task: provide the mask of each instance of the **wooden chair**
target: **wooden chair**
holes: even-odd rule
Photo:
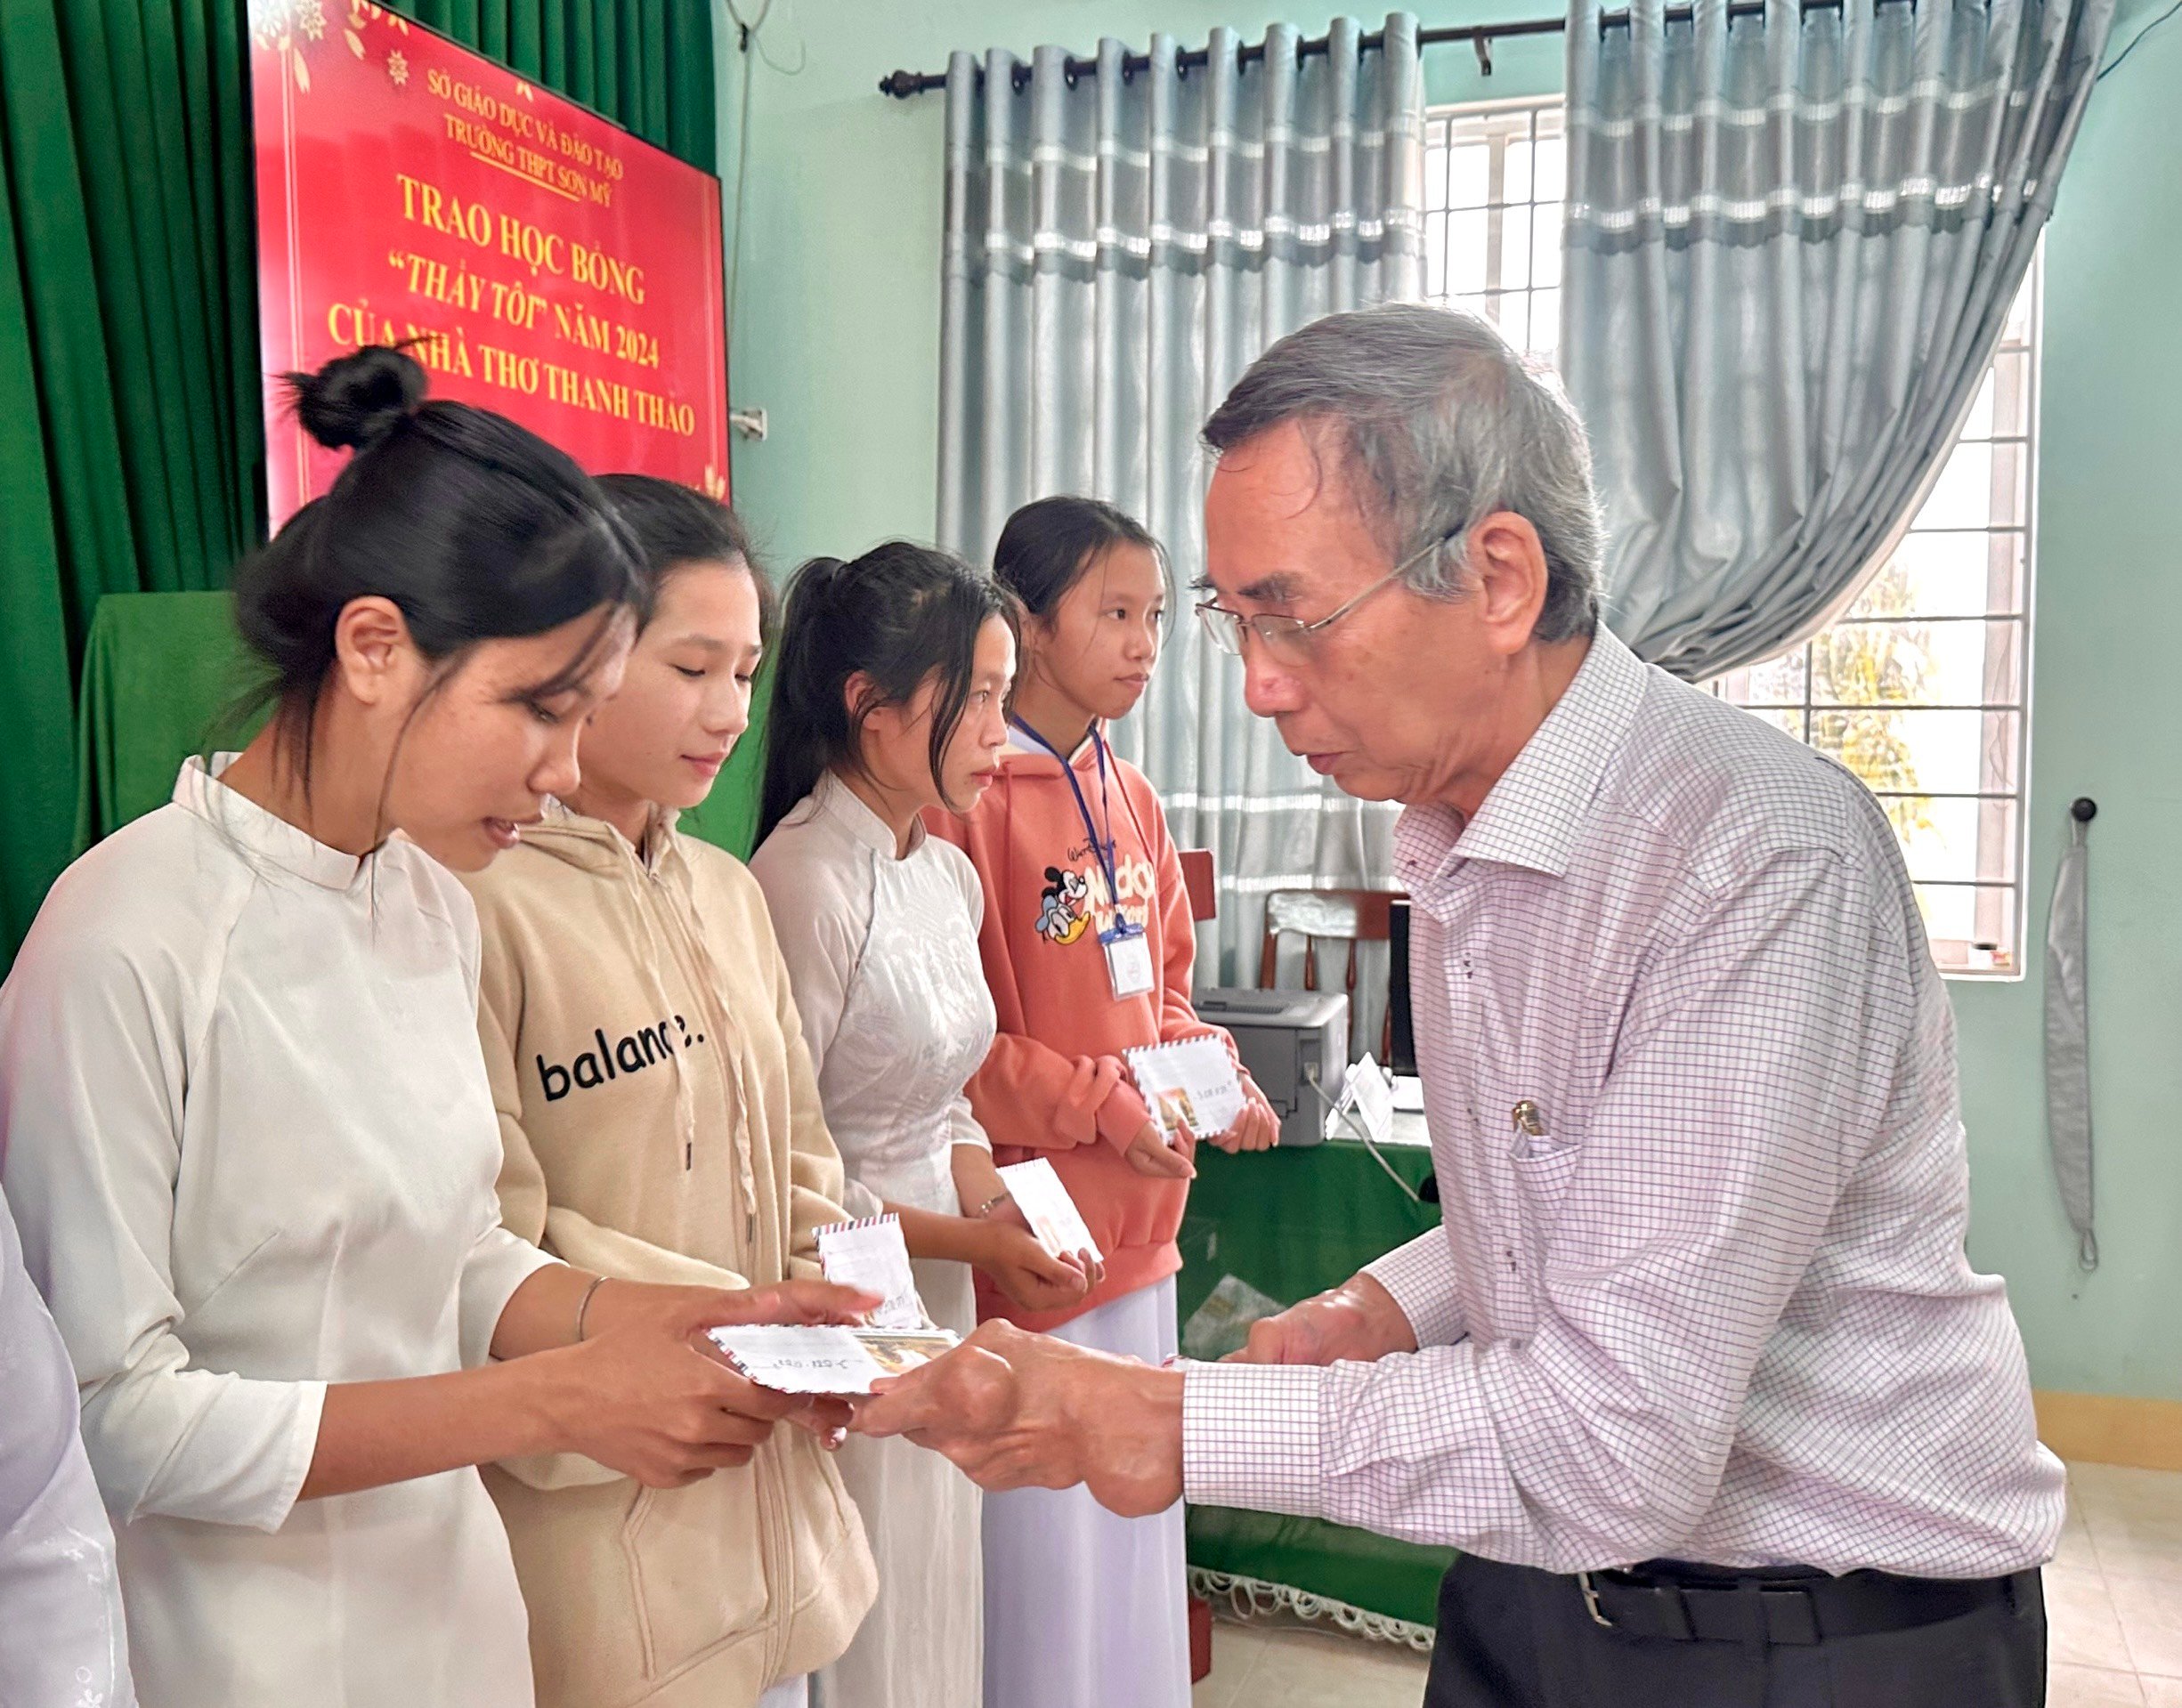
[[[1359,973],[1359,943],[1390,941],[1392,904],[1407,898],[1401,891],[1336,889],[1273,891],[1267,895],[1259,983],[1261,989],[1275,989],[1279,938],[1288,933],[1304,936],[1303,988],[1313,991],[1319,989],[1318,945],[1323,942],[1346,942],[1345,988],[1353,1013]],[[1392,1060],[1393,1014],[1389,1002],[1378,1058],[1383,1064]]]
[[[1212,851],[1204,849],[1184,849],[1177,851],[1195,920],[1200,924],[1216,919],[1218,911],[1214,857]]]

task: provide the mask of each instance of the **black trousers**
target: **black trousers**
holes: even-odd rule
[[[1443,1581],[1425,1708],[2039,1708],[2046,1700],[2046,1620],[2036,1574],[2026,1574],[2018,1594],[1943,1622],[1907,1630],[1799,1645],[1634,1638],[1600,1626],[1588,1614],[1576,1578],[1461,1556]]]

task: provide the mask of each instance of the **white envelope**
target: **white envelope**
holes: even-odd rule
[[[1393,1120],[1396,1105],[1396,1090],[1392,1079],[1368,1053],[1347,1071],[1341,1097],[1328,1113],[1324,1128],[1326,1137],[1360,1137],[1367,1143],[1383,1146],[1394,1143]]]
[[[1169,1044],[1125,1050],[1135,1084],[1157,1123],[1171,1143],[1184,1126],[1201,1139],[1228,1131],[1244,1111],[1245,1101],[1234,1060],[1221,1038],[1208,1035]]]
[[[1052,1256],[1067,1259],[1086,1251],[1103,1258],[1091,1234],[1050,1162],[1042,1158],[1000,1168],[998,1173],[1041,1245]]]
[[[942,1329],[901,1332],[828,1326],[732,1325],[710,1330],[710,1337],[749,1380],[783,1393],[849,1396],[869,1394],[878,1380],[904,1373],[939,1356],[960,1343],[957,1336]]]
[[[883,1302],[870,1316],[871,1326],[889,1330],[918,1330],[931,1326],[916,1289],[897,1215],[891,1213],[864,1220],[826,1225],[815,1231],[818,1254],[826,1281],[881,1296]]]

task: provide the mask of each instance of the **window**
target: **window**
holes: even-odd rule
[[[1848,765],[1879,797],[1902,843],[1936,960],[1948,973],[2019,973],[2023,927],[2022,864],[2038,277],[2034,263],[1959,439],[1906,536],[1839,621],[1790,653],[1718,679],[1714,690]]]
[[[1558,352],[1565,166],[1563,109],[1560,101],[1522,101],[1434,109],[1426,125],[1425,222],[1427,295],[1434,301],[1480,312],[1496,320],[1510,342],[1551,363]]]
[[[1904,538],[1839,619],[1805,644],[1708,684],[1712,690],[1849,765],[1879,797],[1900,838],[1937,963],[1949,975],[2012,975],[2021,971],[2024,912],[2022,883],[2035,448],[2039,272],[2034,263],[1959,438]],[[1511,340],[1548,361],[1557,355],[1565,160],[1560,103],[1525,101],[1435,109],[1427,125],[1426,219],[1428,292],[1433,299],[1493,317]]]

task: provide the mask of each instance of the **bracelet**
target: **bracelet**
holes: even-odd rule
[[[976,1213],[976,1219],[988,1219],[992,1211],[1003,1203],[1011,1202],[1013,1199],[1012,1192],[1003,1190],[985,1203]]]
[[[602,1275],[594,1275],[580,1299],[575,1315],[575,1344],[580,1344],[584,1341],[586,1319],[593,1298],[608,1277]]]

